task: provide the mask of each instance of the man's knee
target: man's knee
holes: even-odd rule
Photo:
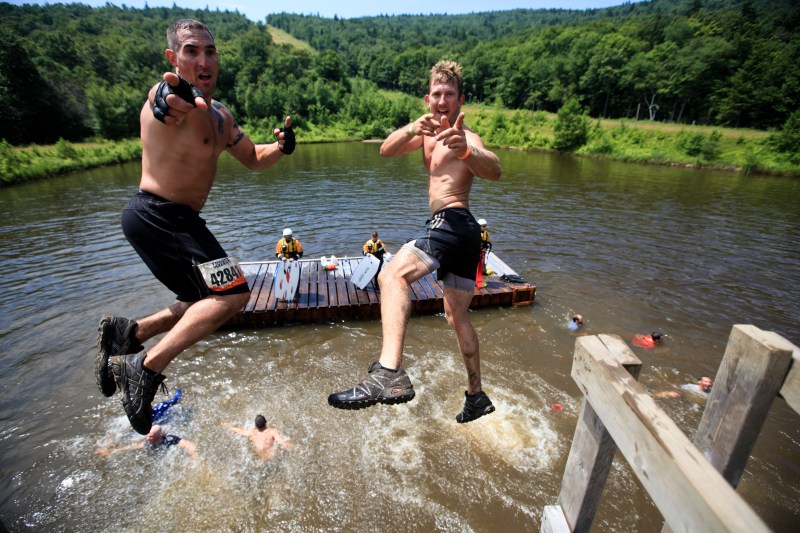
[[[250,298],[250,293],[243,293],[235,295],[236,299],[235,307],[237,311],[243,307],[247,304]]]
[[[453,315],[451,311],[449,310],[445,310],[445,317],[450,327],[454,330],[456,330],[456,323]]]
[[[223,300],[227,305],[228,310],[232,314],[234,314],[243,308],[248,302],[250,297],[250,293],[237,293],[223,296]]]
[[[381,289],[383,290],[393,285],[407,283],[403,276],[399,273],[397,269],[389,268],[384,268],[378,275],[378,283]]]

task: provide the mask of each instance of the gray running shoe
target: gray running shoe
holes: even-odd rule
[[[456,416],[457,423],[464,423],[469,422],[488,414],[492,413],[495,409],[489,398],[482,390],[470,396],[465,390],[465,404],[462,412]]]
[[[134,354],[119,355],[111,357],[111,366],[115,381],[122,394],[122,403],[129,421],[134,430],[143,435],[147,435],[152,426],[152,403],[156,392],[160,385],[165,395],[167,392],[163,382],[166,377],[162,374],[153,372],[143,367],[143,362],[147,354]]]
[[[95,363],[96,381],[99,389],[104,396],[109,397],[115,393],[116,389],[115,381],[110,368],[109,358],[116,355],[137,353],[144,348],[136,339],[135,334],[138,325],[136,321],[121,317],[103,317],[100,322],[98,330],[96,359]]]
[[[400,368],[394,371],[385,369],[376,361],[371,364],[368,370],[368,376],[360,383],[351,389],[329,395],[328,402],[333,407],[345,409],[359,409],[373,405],[377,403],[394,404],[407,402],[414,398],[415,394],[412,383],[404,370]]]

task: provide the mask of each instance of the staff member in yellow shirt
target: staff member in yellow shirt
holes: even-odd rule
[[[283,237],[278,242],[276,246],[276,257],[294,260],[302,258],[303,253],[302,245],[299,240],[293,238],[291,229],[286,227],[283,231]]]

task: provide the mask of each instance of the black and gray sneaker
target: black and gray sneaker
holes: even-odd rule
[[[401,367],[393,371],[382,367],[378,361],[371,364],[368,370],[368,376],[360,383],[353,388],[345,391],[329,395],[328,402],[333,407],[345,409],[359,409],[373,405],[377,403],[394,404],[407,402],[414,398],[415,394],[412,383],[405,371]]]
[[[121,317],[102,317],[98,328],[96,362],[95,360],[96,381],[99,389],[104,396],[109,397],[115,393],[116,389],[115,381],[110,368],[109,358],[116,355],[137,353],[144,348],[137,340],[135,335],[137,326],[136,321]]]
[[[495,409],[489,398],[482,390],[470,396],[465,390],[465,404],[462,412],[456,416],[457,423],[464,423],[469,422],[488,414],[492,413]]]
[[[119,355],[111,357],[111,366],[115,381],[122,394],[122,403],[129,421],[134,430],[141,434],[146,435],[152,427],[152,403],[157,390],[161,385],[162,391],[166,394],[166,388],[163,384],[165,376],[147,369],[142,365],[147,354],[133,354]]]

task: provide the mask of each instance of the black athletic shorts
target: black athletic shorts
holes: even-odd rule
[[[415,239],[415,247],[438,260],[437,279],[442,281],[449,273],[460,278],[475,281],[478,263],[480,259],[481,239],[481,232],[479,226],[469,210],[462,208],[447,208],[436,212],[431,219],[427,220],[423,233]]]
[[[172,202],[148,192],[140,190],[128,203],[123,210],[121,219],[123,232],[128,241],[158,280],[176,294],[176,299],[185,302],[196,302],[212,294],[211,290],[195,266],[228,257],[197,211],[186,205]],[[236,294],[249,292],[248,283],[244,282],[225,290],[215,290],[213,294],[220,295]]]

